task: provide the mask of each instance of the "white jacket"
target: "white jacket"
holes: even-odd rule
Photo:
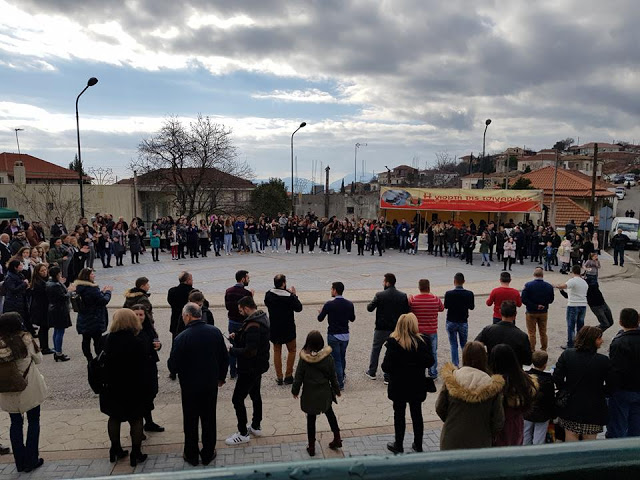
[[[40,352],[36,352],[33,339],[29,333],[22,333],[23,340],[28,349],[28,353],[27,357],[16,360],[18,369],[22,375],[29,368],[26,378],[28,384],[25,390],[21,392],[0,393],[0,408],[4,411],[10,413],[24,413],[42,404],[47,395],[48,391],[44,378],[37,367],[37,364],[41,363],[43,357]],[[0,341],[0,356],[5,356],[10,355],[9,349]]]

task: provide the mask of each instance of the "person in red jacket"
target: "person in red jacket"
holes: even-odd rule
[[[501,312],[501,306],[504,301],[507,300],[513,301],[517,307],[522,307],[522,302],[520,294],[518,290],[510,287],[511,275],[507,272],[501,272],[500,277],[500,286],[493,289],[490,294],[486,302],[487,306],[493,306],[493,325],[501,321],[502,321]]]
[[[408,298],[411,311],[417,318],[418,322],[419,333],[424,337],[429,339],[434,360],[433,364],[429,369],[429,375],[435,379],[438,375],[437,364],[437,341],[438,313],[444,311],[444,305],[437,295],[430,293],[430,283],[428,279],[422,279],[417,283],[421,294],[415,295],[410,295]]]

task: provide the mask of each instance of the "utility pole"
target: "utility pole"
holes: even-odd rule
[[[551,205],[551,223],[555,231],[556,228],[556,212],[557,210],[555,202],[556,187],[557,181],[558,167],[559,157],[557,149],[555,155],[555,166],[553,184],[552,196]]]
[[[597,166],[598,148],[598,144],[594,142],[594,151],[593,164],[591,194],[591,204],[590,213],[591,219],[595,224],[595,216],[596,200],[595,196],[596,184]]]
[[[325,169],[326,174],[325,183],[325,195],[324,214],[325,218],[328,218],[329,214],[329,176],[330,168],[328,165]]]

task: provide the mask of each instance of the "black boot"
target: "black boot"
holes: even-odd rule
[[[124,450],[120,447],[111,447],[109,451],[110,463],[114,463],[118,460],[124,458],[129,454],[129,450]]]
[[[130,457],[130,466],[133,467],[137,466],[137,464],[146,461],[148,455],[142,453],[139,447],[137,448],[132,448],[131,454]]]

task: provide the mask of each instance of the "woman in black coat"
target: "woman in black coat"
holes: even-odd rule
[[[102,350],[102,334],[107,330],[108,316],[107,305],[111,298],[112,286],[106,286],[101,289],[95,282],[95,272],[91,269],[86,268],[81,271],[77,279],[72,286],[76,288],[76,292],[81,298],[82,305],[78,314],[76,321],[76,328],[78,333],[82,335],[82,350],[88,362],[92,360],[93,356],[91,352],[91,341],[93,341],[96,357]]]
[[[7,272],[5,276],[3,285],[5,293],[5,299],[3,307],[3,313],[16,312],[20,314],[26,330],[30,332],[32,336],[36,336],[35,330],[30,321],[27,308],[27,296],[28,282],[21,273],[23,269],[23,262],[14,257],[7,264]]]
[[[35,267],[28,292],[29,296],[29,313],[32,324],[39,326],[38,335],[42,355],[55,353],[49,347],[49,340],[48,335],[50,326],[49,325],[47,315],[49,303],[46,291],[46,284],[48,277],[48,267],[44,264],[40,264]]]
[[[147,391],[149,395],[148,402],[148,409],[144,416],[145,423],[144,430],[150,432],[163,432],[165,429],[153,421],[152,412],[154,408],[153,402],[159,390],[157,364],[160,360],[157,352],[161,349],[161,344],[154,326],[154,323],[147,306],[140,304],[136,304],[129,308],[134,312],[141,323],[142,329],[138,335],[145,347],[145,380],[147,383]]]
[[[394,331],[386,342],[387,350],[382,365],[382,370],[389,375],[388,398],[393,401],[395,438],[395,442],[387,444],[387,448],[394,453],[402,453],[404,437],[406,427],[405,422],[406,405],[409,404],[414,433],[413,450],[417,452],[423,451],[422,444],[424,427],[422,413],[422,403],[426,400],[427,386],[426,369],[435,364],[430,344],[419,333],[417,317],[412,313],[400,315]]]
[[[599,327],[585,326],[580,330],[574,342],[575,348],[568,348],[561,355],[557,362],[553,375],[554,381],[559,391],[558,396],[568,395],[568,400],[565,407],[559,409],[560,424],[565,430],[566,441],[578,441],[581,434],[584,440],[594,440],[608,420],[608,411],[605,396],[611,381],[611,365],[608,357],[597,353],[597,349],[602,345],[602,331]]]
[[[65,287],[61,269],[55,265],[49,271],[50,278],[46,285],[46,291],[48,302],[47,322],[50,328],[54,329],[53,337],[54,351],[54,360],[65,362],[71,358],[64,354],[62,348],[65,330],[72,325],[70,316],[69,305],[69,292],[74,290],[76,286]]]
[[[150,395],[147,374],[147,360],[146,349],[143,339],[139,336],[142,326],[134,312],[128,309],[119,309],[114,314],[109,334],[106,338],[104,344],[106,377],[105,388],[100,394],[100,411],[109,416],[108,425],[108,432],[111,443],[110,458],[112,462],[124,457],[129,453],[122,449],[120,441],[121,422],[129,422],[132,447],[130,459],[131,466],[135,467],[137,463],[146,460],[147,456],[140,451],[143,437],[143,417],[147,413]]]

